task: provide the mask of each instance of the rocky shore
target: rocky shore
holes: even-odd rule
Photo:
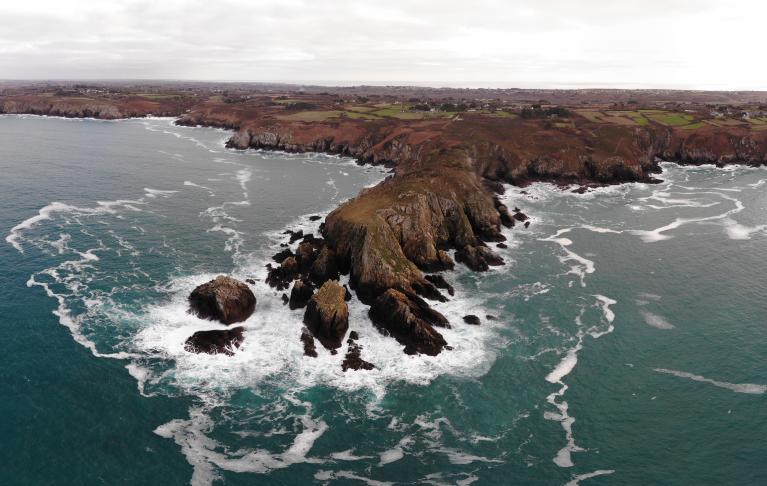
[[[360,164],[384,164],[392,168],[392,176],[339,206],[324,219],[319,235],[290,234],[290,246],[277,253],[268,268],[267,284],[284,293],[284,303],[294,309],[305,308],[305,327],[298,335],[308,356],[317,356],[315,340],[334,353],[345,340],[349,325],[347,303],[352,294],[337,282],[342,275],[349,275],[349,284],[359,300],[370,307],[369,316],[377,329],[402,344],[405,352],[436,355],[451,348],[438,329],[453,326],[482,324],[476,315],[452,324],[428,303],[452,298],[452,288],[444,275],[458,264],[480,272],[505,263],[489,244],[503,245],[502,227],[523,231],[531,223],[521,209],[503,206],[499,198],[506,183],[521,186],[537,181],[579,185],[582,192],[590,186],[637,181],[654,183],[660,160],[689,164],[737,164],[760,165],[767,163],[767,130],[754,130],[748,127],[703,125],[690,130],[652,123],[642,126],[600,123],[585,118],[563,123],[520,117],[495,117],[466,112],[446,118],[407,119],[337,116],[313,120],[284,114],[286,107],[270,102],[235,105],[204,103],[186,107],[144,101],[84,103],[76,100],[0,99],[0,112],[103,118],[172,114],[180,125],[228,128],[234,131],[226,146],[233,149],[258,149],[336,154],[355,158]],[[222,277],[197,288],[190,298],[191,312],[229,325],[245,320],[255,309],[256,299],[245,284]],[[195,352],[230,353],[243,342],[242,326],[214,331],[204,331],[188,338],[187,349]],[[361,358],[362,348],[350,336],[344,369],[368,369],[371,365]]]

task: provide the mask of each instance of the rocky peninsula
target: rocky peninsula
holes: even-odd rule
[[[499,91],[496,97],[465,96],[460,99],[437,90],[409,91],[407,98],[383,88],[363,95],[344,89],[322,91],[291,88],[182,89],[165,86],[146,96],[122,87],[102,87],[100,93],[62,95],[34,89],[4,90],[0,95],[0,112],[112,119],[134,116],[174,116],[181,125],[228,128],[234,131],[226,146],[236,150],[257,149],[336,154],[355,158],[360,164],[384,164],[393,170],[390,177],[333,210],[322,223],[320,235],[292,234],[293,248],[283,249],[269,266],[267,283],[284,293],[285,304],[295,309],[305,308],[305,328],[301,336],[307,355],[316,355],[315,339],[334,353],[346,337],[349,322],[346,301],[352,295],[337,282],[340,275],[349,275],[349,285],[361,302],[370,306],[369,316],[376,327],[402,344],[405,352],[436,355],[450,348],[438,328],[480,324],[476,315],[452,324],[427,302],[449,300],[452,289],[442,274],[460,264],[478,272],[504,263],[488,244],[505,241],[501,229],[530,225],[521,209],[504,207],[499,198],[506,184],[522,186],[537,181],[552,182],[583,193],[591,186],[627,182],[653,182],[661,160],[689,164],[736,164],[763,165],[767,160],[767,94],[729,94],[723,103],[721,93],[709,97],[683,92],[622,92],[611,99],[607,92],[583,93],[575,101],[529,100],[531,93]],[[195,314],[231,325],[254,312],[256,299],[242,283],[221,278],[197,288],[190,301]],[[201,352],[229,352],[243,341],[242,327],[191,336],[186,347]],[[350,335],[344,369],[368,369],[371,365],[360,358],[361,348]],[[567,98],[562,92],[537,93],[540,97]]]

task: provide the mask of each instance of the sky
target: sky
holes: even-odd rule
[[[401,84],[472,87],[569,88],[593,87],[709,89],[767,89],[767,65],[762,56],[767,2],[761,0],[357,0],[0,0],[0,79],[173,79],[226,81],[284,82],[323,84]]]

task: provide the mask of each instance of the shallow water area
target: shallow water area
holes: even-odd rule
[[[226,150],[228,131],[174,126],[171,119],[140,119],[111,122],[33,117],[0,117],[0,144],[3,148],[0,217],[6,244],[0,246],[7,296],[0,305],[7,338],[2,345],[2,386],[14,400],[2,401],[0,453],[17,460],[0,471],[12,484],[69,483],[166,484],[394,484],[518,484],[758,483],[766,481],[764,438],[767,428],[764,404],[767,376],[762,352],[767,342],[763,249],[766,240],[764,173],[762,169],[664,166],[661,185],[631,184],[602,188],[580,195],[544,184],[508,189],[502,199],[532,217],[531,227],[507,230],[506,265],[481,274],[461,268],[444,275],[456,288],[455,298],[436,306],[454,325],[442,333],[453,349],[436,357],[404,355],[400,344],[374,329],[356,296],[350,303],[350,329],[359,332],[363,358],[376,366],[375,371],[341,371],[346,344],[335,356],[319,347],[319,358],[305,358],[300,340],[302,310],[290,311],[264,282],[266,264],[288,239],[285,228],[317,234],[321,216],[386,175],[385,169],[359,166],[353,160],[322,155]],[[245,342],[232,356],[191,354],[182,347],[194,331],[221,327],[187,314],[187,296],[194,287],[222,273],[256,280],[257,312],[245,322]],[[481,317],[479,327],[463,323],[466,313]],[[42,467],[32,467],[41,456],[57,458]]]

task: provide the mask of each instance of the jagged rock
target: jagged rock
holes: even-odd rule
[[[358,337],[356,332],[352,331],[348,340],[347,339],[348,345],[347,353],[342,363],[342,369],[345,373],[348,369],[355,370],[371,370],[375,368],[373,364],[361,358],[361,354],[363,347],[355,342]]]
[[[497,248],[502,249],[506,249],[509,247],[504,243],[497,243],[496,246]]]
[[[195,288],[189,296],[190,312],[204,319],[217,320],[225,324],[230,324],[246,320],[254,311],[256,306],[256,297],[246,284],[230,277],[224,276],[219,276],[214,279]]]
[[[338,280],[339,276],[339,272],[335,260],[335,253],[325,245],[320,251],[311,267],[310,274],[312,281],[319,285],[328,280]]]
[[[415,292],[419,295],[431,300],[435,300],[441,302],[446,302],[448,299],[442,295],[439,291],[436,286],[426,279],[427,280],[413,282],[412,286]]]
[[[251,285],[255,285],[256,283],[254,279],[250,278],[249,278],[245,280],[245,282]]]
[[[286,290],[290,284],[299,274],[299,267],[295,257],[291,256],[285,259],[279,267],[273,268],[271,264],[267,264],[268,274],[267,273],[266,283],[278,290]]]
[[[300,243],[296,251],[296,259],[298,263],[299,270],[302,274],[308,272],[311,268],[318,254],[315,246],[312,242],[307,241]]]
[[[310,222],[311,221],[316,221],[321,219],[321,216],[317,215],[313,215],[309,217]]]
[[[378,329],[384,333],[393,336],[399,343],[404,345],[406,354],[421,353],[434,356],[440,353],[448,344],[442,335],[434,329],[433,325],[449,327],[447,319],[439,313],[430,308],[423,300],[414,296],[410,297],[394,289],[389,289],[374,300],[369,312],[369,316]]]
[[[454,290],[453,286],[446,281],[443,276],[436,274],[431,275],[425,275],[425,278],[435,286],[435,287],[446,290],[450,296],[454,296]]]
[[[304,237],[303,230],[294,231],[288,230],[284,233],[290,235],[290,237],[289,241],[291,244],[300,239]]]
[[[196,332],[186,340],[184,347],[186,351],[197,353],[218,354],[233,355],[233,349],[239,348],[244,339],[243,331],[245,327],[236,327],[231,329],[213,330],[200,331]]]
[[[464,322],[471,325],[480,325],[481,322],[478,316],[474,315],[467,315],[463,317]]]
[[[310,281],[298,279],[294,281],[289,300],[289,307],[291,310],[305,307],[311,298],[315,290],[313,285]]]
[[[487,320],[497,320],[497,317],[489,314],[485,316]]]
[[[289,298],[284,292],[281,297],[283,304],[283,305],[287,305],[289,302]]]
[[[518,221],[520,222],[524,222],[528,220],[529,218],[528,216],[520,211],[514,213],[513,218]]]
[[[315,345],[314,338],[308,330],[304,327],[300,338],[303,344],[304,348],[304,355],[311,357],[317,357],[318,356]]]
[[[294,253],[288,248],[286,248],[275,254],[272,258],[276,263],[280,263],[281,264],[285,259],[289,257],[294,256]]]
[[[489,269],[489,266],[496,266],[503,265],[504,262],[502,258],[494,253],[487,246],[476,246],[468,245],[457,251],[456,256],[457,261],[465,264],[466,266],[475,271],[485,271]]]
[[[525,229],[526,228],[529,228],[530,224],[530,221],[526,221],[524,224]]]
[[[345,291],[345,296],[344,300],[347,302],[348,302],[352,300],[352,294],[346,284],[343,287]]]
[[[304,317],[304,322],[315,337],[328,349],[333,350],[341,346],[342,341],[348,329],[348,306],[344,299],[346,291],[335,281],[327,281],[312,297],[308,303]]]

